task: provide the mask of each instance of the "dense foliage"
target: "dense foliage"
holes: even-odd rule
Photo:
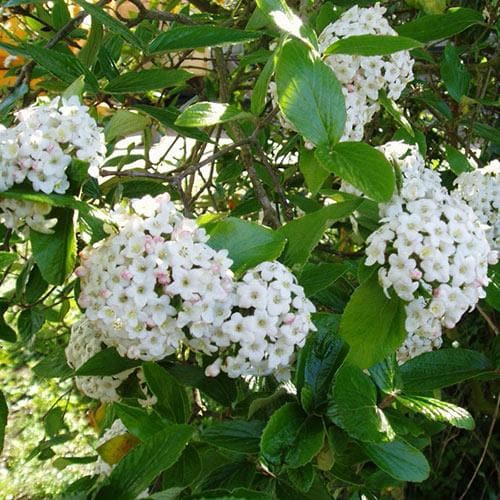
[[[314,1],[269,0],[241,1],[9,1],[1,6],[0,199],[0,335],[6,379],[0,397],[0,450],[12,427],[18,428],[18,404],[26,387],[15,379],[31,372],[37,385],[49,379],[54,397],[41,417],[45,435],[26,457],[41,468],[50,463],[67,475],[61,498],[263,498],[493,497],[499,480],[494,425],[499,413],[497,315],[500,304],[497,249],[500,236],[498,97],[498,8],[496,0]],[[9,495],[57,495],[46,491],[9,488]],[[84,434],[95,431],[92,452],[80,445]],[[2,457],[7,474],[16,464]],[[82,408],[89,409],[88,425],[83,423]]]

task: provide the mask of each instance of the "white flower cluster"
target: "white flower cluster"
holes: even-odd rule
[[[38,232],[50,234],[53,227],[57,224],[57,219],[47,219],[44,217],[50,213],[51,208],[48,204],[4,198],[0,198],[0,224],[4,225],[8,228],[21,233],[25,233],[26,226]]]
[[[116,207],[114,217],[120,231],[81,253],[81,266],[75,271],[81,278],[81,292],[78,303],[86,310],[86,317],[95,323],[99,329],[106,332],[105,344],[116,347],[121,356],[146,360],[158,360],[175,352],[185,337],[184,329],[190,330],[195,337],[199,331],[208,336],[230,313],[232,286],[231,260],[227,258],[227,251],[215,251],[206,244],[207,238],[204,230],[197,227],[195,222],[182,216],[175,208],[167,194],[154,198],[147,196],[139,200],[134,200],[129,207]]]
[[[380,90],[386,90],[389,98],[397,101],[408,82],[413,80],[413,61],[408,51],[400,51],[386,56],[361,56],[337,54],[327,56],[325,61],[334,71],[341,84],[346,104],[347,118],[342,141],[348,140],[359,141],[363,139],[365,124],[369,122],[380,107],[377,101]],[[324,53],[327,48],[335,42],[341,39],[357,35],[398,35],[383,16],[387,9],[378,3],[368,9],[354,6],[343,14],[339,19],[327,26],[319,36],[320,51]]]
[[[368,237],[366,265],[370,266],[376,263],[382,266],[378,271],[379,280],[386,293],[391,289],[403,300],[408,302],[406,325],[408,336],[405,343],[398,352],[400,362],[441,345],[441,326],[452,329],[467,310],[472,310],[480,298],[485,296],[485,288],[489,281],[487,275],[488,264],[496,262],[496,252],[491,251],[482,225],[473,212],[458,196],[449,194],[442,185],[438,173],[424,167],[424,160],[415,147],[399,142],[391,142],[380,148],[388,158],[397,163],[402,174],[402,184],[400,192],[394,195],[389,203],[380,205],[382,226]]]
[[[97,167],[102,163],[106,151],[102,132],[93,118],[89,115],[87,106],[81,105],[77,97],[73,96],[67,99],[58,97],[46,104],[37,103],[16,113],[18,124],[12,128],[0,130],[0,192],[29,179],[35,191],[41,191],[47,194],[55,192],[61,194],[66,192],[69,186],[66,170],[74,157],[90,164],[90,172],[95,175]]]
[[[16,113],[18,124],[11,128],[6,128],[0,125],[0,192],[6,191],[14,185],[29,181],[35,191],[43,191],[46,195],[54,192],[61,194],[66,192],[69,186],[66,170],[73,158],[88,162],[90,174],[96,175],[98,166],[102,163],[106,151],[103,134],[93,118],[89,115],[87,106],[81,105],[77,97],[65,98],[57,97],[48,103],[38,103]],[[45,216],[50,212],[50,207],[41,203],[5,199],[0,197],[0,222],[13,230],[22,231],[27,226],[39,232],[50,233],[57,219],[45,220]]]
[[[75,370],[79,368],[87,361],[102,350],[104,336],[88,319],[84,319],[72,325],[70,339],[65,351],[67,361],[69,366]],[[120,384],[135,370],[131,369],[112,376],[79,376],[75,377],[75,381],[76,385],[80,391],[89,397],[106,402],[115,401],[119,400],[119,396],[116,391]]]
[[[166,194],[153,198],[149,196],[133,201],[126,207],[117,207],[113,216],[119,231],[81,253],[81,266],[74,271],[81,279],[79,302],[87,317],[99,331],[106,332],[101,340],[107,345],[115,347],[122,356],[147,360],[159,360],[173,353],[181,346],[209,355],[218,354],[218,359],[207,370],[207,375],[216,376],[222,369],[232,377],[243,375],[275,375],[283,379],[294,359],[295,347],[302,346],[309,331],[315,329],[309,315],[315,310],[290,271],[278,262],[265,262],[247,272],[241,281],[235,283],[230,267],[232,263],[225,250],[217,251],[208,246],[205,231],[177,211]]]
[[[463,200],[470,206],[482,223],[486,224],[490,226],[490,230],[487,231],[487,236],[491,246],[496,249],[500,249],[500,218],[497,213],[500,207],[500,160],[494,160],[483,168],[477,169],[471,172],[465,172],[459,175],[455,181],[456,191]]]
[[[221,369],[233,378],[245,375],[263,376],[273,374],[280,380],[289,379],[289,369],[294,359],[296,347],[302,347],[309,332],[315,330],[310,314],[315,311],[314,305],[306,298],[302,287],[298,285],[295,276],[283,265],[277,262],[264,262],[256,267],[246,272],[241,281],[236,284],[234,306],[238,309],[211,336],[203,339],[207,344],[207,350],[219,350],[220,357],[206,369],[207,376],[216,376]]]

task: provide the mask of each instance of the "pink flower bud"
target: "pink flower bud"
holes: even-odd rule
[[[88,296],[82,293],[79,295],[78,302],[79,306],[85,309],[85,308],[89,307],[90,303],[90,300]]]
[[[107,289],[102,289],[99,293],[100,296],[105,299],[109,298],[111,296],[111,292]]]
[[[132,279],[133,275],[133,273],[129,270],[127,269],[123,271],[120,276],[121,276],[122,279],[128,280]]]
[[[422,273],[419,269],[414,269],[411,274],[411,278],[414,280],[419,280],[421,279],[423,274]]]
[[[87,271],[85,267],[84,266],[80,266],[75,269],[75,275],[80,278],[86,275],[87,273]]]
[[[166,285],[170,283],[171,281],[170,277],[166,274],[162,272],[156,272],[155,275],[158,283],[162,285]]]

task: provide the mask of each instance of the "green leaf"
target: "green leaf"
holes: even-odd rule
[[[4,251],[0,251],[0,270],[4,270],[16,261],[18,257],[19,256],[15,253],[8,252]]]
[[[198,102],[185,109],[178,117],[175,122],[176,126],[191,127],[206,127],[247,117],[252,117],[251,114],[241,111],[233,105],[214,102]]]
[[[388,55],[399,51],[412,49],[418,47],[423,47],[422,43],[416,40],[402,36],[382,35],[371,35],[359,35],[351,36],[338,40],[328,47],[324,52],[325,55],[338,54],[344,54],[364,56]]]
[[[321,146],[316,149],[316,157],[323,167],[328,171],[336,174],[370,198],[378,202],[386,202],[390,200],[395,188],[395,176],[393,168],[390,163],[381,152],[365,143],[357,142],[341,142],[331,150],[326,146]]]
[[[297,363],[295,384],[302,406],[310,414],[326,402],[328,392],[331,386],[331,382],[335,373],[347,355],[348,347],[337,334],[339,316],[325,313],[318,313],[313,316],[314,323],[318,330],[309,335],[304,346],[299,353]]]
[[[165,471],[162,476],[163,476],[162,487],[165,489],[169,489],[181,487],[184,488],[192,484],[200,475],[202,468],[202,464],[200,456],[195,446],[189,445],[185,449],[181,456],[174,465]]]
[[[64,418],[64,413],[61,407],[56,406],[47,413],[44,418],[44,427],[46,432],[50,437],[54,437],[56,435],[65,427]]]
[[[440,67],[441,77],[449,94],[455,101],[459,102],[462,96],[466,96],[469,90],[470,76],[459,56],[457,49],[453,45],[449,44],[445,47],[443,58]]]
[[[97,498],[101,499],[112,498],[119,498],[123,500],[132,500],[148,486],[158,474],[172,466],[178,459],[194,431],[190,426],[174,424],[157,433],[141,444],[132,449],[117,465],[112,471],[109,477],[108,482],[99,492]]]
[[[330,174],[330,172],[324,168],[316,158],[313,150],[303,148],[300,150],[299,161],[299,169],[303,176],[307,186],[312,195],[316,195]]]
[[[472,171],[472,167],[467,159],[465,155],[455,148],[447,144],[445,144],[446,157],[451,169],[457,176],[464,172],[468,172]]]
[[[481,353],[470,350],[458,348],[446,348],[440,350],[422,354],[406,362],[400,367],[404,386],[405,392],[410,393],[420,393],[450,386],[494,369],[489,359]]]
[[[48,283],[44,280],[38,267],[35,264],[31,270],[25,290],[25,298],[28,304],[32,304],[41,298],[46,291],[48,287]]]
[[[141,93],[153,90],[160,90],[169,87],[173,87],[184,84],[186,80],[194,76],[190,73],[181,69],[148,69],[135,72],[130,72],[124,73],[111,80],[104,89],[105,92],[113,94],[130,93]]]
[[[181,494],[185,487],[172,487],[152,494],[148,496],[148,500],[178,500]]]
[[[185,389],[179,385],[173,376],[167,372],[164,368],[153,362],[148,362],[143,365],[143,371],[145,379],[151,391],[157,398],[157,402],[155,406],[159,413],[165,416],[176,423],[183,423],[188,421],[190,414],[190,407],[188,398]]]
[[[276,411],[271,417],[264,430],[261,440],[261,457],[269,464],[273,466],[287,466],[291,468],[301,467],[311,461],[316,454],[320,451],[323,445],[324,436],[322,420],[315,416],[307,417],[296,403],[288,403]]]
[[[250,222],[230,217],[219,222],[210,232],[210,237],[208,244],[216,250],[227,249],[229,253],[229,257],[233,260],[233,264],[232,268],[235,273],[240,274],[262,262],[275,260],[282,252],[286,242],[282,235],[263,226]]]
[[[104,132],[107,141],[112,141],[119,137],[124,137],[137,132],[142,132],[150,123],[149,118],[137,113],[122,109],[120,109],[114,113],[111,119],[106,125]]]
[[[456,7],[458,8],[450,8],[445,14],[427,15],[420,17],[413,21],[404,24],[395,28],[399,35],[412,38],[422,42],[428,42],[450,37],[463,31],[467,28],[475,24],[482,23],[483,19],[481,13],[473,9]]]
[[[65,378],[69,377],[73,374],[73,370],[67,365],[64,349],[60,348],[55,350],[44,356],[42,360],[32,368],[33,373],[39,377],[44,378]]]
[[[115,348],[109,347],[94,355],[89,359],[75,371],[75,376],[111,376],[136,367],[141,364],[141,360],[134,360],[120,356]]]
[[[394,432],[383,412],[377,406],[377,393],[376,388],[371,379],[359,367],[346,363],[337,372],[332,390],[332,396],[329,407],[328,414],[342,428],[352,437],[363,442],[383,442],[393,440],[395,436]]]
[[[122,23],[115,18],[106,13],[103,8],[89,3],[83,0],[76,0],[74,1],[95,19],[107,27],[111,32],[120,36],[131,45],[137,48],[142,48],[143,44],[141,40]]]
[[[8,408],[7,404],[6,399],[2,391],[0,391],[0,454],[3,450],[5,435],[5,429],[7,425],[8,412]]]
[[[69,85],[82,75],[86,74],[87,70],[75,56],[66,53],[62,53],[53,49],[49,49],[36,45],[30,45],[26,47],[26,49],[32,59],[50,73]]]
[[[486,124],[480,123],[475,123],[473,127],[474,133],[479,136],[489,141],[498,146],[500,146],[500,131],[496,128]]]
[[[428,478],[430,471],[429,465],[424,455],[418,450],[401,439],[385,443],[362,443],[363,449],[374,463],[381,469],[391,476],[402,481],[421,482]]]
[[[285,0],[257,0],[257,6],[279,29],[297,38],[312,48],[317,49],[318,45],[317,38],[313,30],[308,26],[304,24],[300,17],[295,14],[288,6]]]
[[[85,86],[85,80],[83,75],[75,80],[67,87],[62,95],[63,98],[67,99],[73,96],[77,96],[81,99]],[[70,166],[75,163],[82,164],[86,165],[88,171],[88,163],[77,159],[72,159]]]
[[[147,114],[151,117],[156,120],[166,128],[170,128],[181,135],[189,137],[205,142],[210,142],[210,139],[206,132],[188,127],[180,127],[174,124],[180,113],[179,111],[173,108],[161,108],[153,106],[137,104],[133,107]]]
[[[431,420],[445,422],[457,427],[469,430],[473,430],[475,425],[474,420],[468,411],[456,405],[433,398],[417,396],[399,395],[396,400],[404,406],[415,412],[420,413]]]
[[[58,219],[58,222],[54,228],[52,234],[47,234],[39,233],[33,230],[30,231],[30,240],[34,258],[43,277],[49,284],[58,285],[63,283],[66,277],[73,271],[76,260],[76,240],[73,222],[73,211],[60,208],[52,210],[50,216]]]
[[[144,442],[170,424],[163,419],[154,411],[148,411],[143,408],[127,405],[123,403],[114,403],[112,408],[130,433]]]
[[[415,141],[416,133],[413,129],[409,121],[404,114],[403,110],[392,100],[388,98],[386,92],[383,90],[379,90],[379,101],[390,116],[392,116],[397,123],[404,129],[410,137],[414,144]]]
[[[19,334],[22,340],[26,341],[30,339],[40,330],[43,325],[45,321],[45,310],[34,307],[33,308],[25,309],[21,312],[18,318],[17,325]]]
[[[238,44],[254,40],[262,36],[261,33],[217,26],[199,25],[201,26],[177,26],[163,32],[151,42],[148,49],[150,54],[159,52],[188,50],[229,45]]]
[[[312,251],[318,243],[326,229],[332,225],[337,220],[342,219],[348,216],[358,207],[362,200],[359,197],[351,200],[337,203],[321,208],[321,209],[289,222],[277,230],[275,233],[288,240],[282,259],[283,263],[290,267],[297,265],[301,266],[306,263]]]
[[[296,469],[291,469],[287,471],[287,475],[289,479],[296,488],[302,492],[308,492],[312,485],[315,478],[315,471],[311,463],[309,463],[304,466]]]
[[[253,87],[251,97],[251,104],[250,108],[252,113],[258,117],[264,110],[268,93],[269,83],[274,72],[275,64],[275,59],[272,54],[268,59],[264,67],[260,73]]]
[[[5,341],[12,342],[16,342],[16,332],[5,322],[4,315],[8,308],[10,304],[9,302],[5,302],[0,300],[0,339]]]
[[[226,422],[217,423],[205,429],[201,434],[201,440],[206,442],[214,446],[238,452],[251,454],[259,452],[259,446],[262,432],[264,427],[264,423],[260,421],[256,421],[231,420]]]
[[[349,344],[350,348],[348,359],[362,368],[367,368],[381,361],[388,355],[394,352],[402,343],[406,337],[404,304],[397,296],[388,300],[379,284],[376,272],[371,277],[360,285],[352,295],[341,318],[340,329],[340,336]]]
[[[57,0],[53,2],[52,17],[54,27],[57,31],[72,19],[65,1],[63,0]]]
[[[298,282],[303,287],[306,296],[310,297],[330,286],[349,270],[349,266],[339,263],[321,263],[319,264],[306,264],[298,278]]]
[[[496,310],[500,312],[500,262],[495,265],[489,267],[489,276],[491,280],[486,290],[486,296],[485,301],[492,307]]]
[[[91,28],[85,44],[77,55],[78,58],[85,67],[90,68],[93,66],[97,59],[103,38],[103,26],[101,22],[94,17],[93,16],[91,23]]]
[[[392,354],[376,365],[370,367],[369,371],[372,379],[380,390],[385,393],[394,395],[402,391],[403,385],[402,379],[398,363],[394,354]]]
[[[59,471],[63,470],[70,465],[75,464],[88,464],[96,462],[98,457],[97,454],[93,456],[80,456],[82,457],[74,456],[62,456],[57,458],[52,462],[52,466],[59,470]],[[63,496],[59,498],[68,498]]]
[[[290,40],[283,47],[279,55],[276,67],[276,81],[279,107],[285,116],[304,137],[315,145],[334,145],[343,134],[346,117],[345,102],[341,87],[332,69],[310,52],[306,46],[296,40]]]

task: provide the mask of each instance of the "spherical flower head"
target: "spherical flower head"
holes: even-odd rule
[[[486,234],[491,247],[497,251],[500,247],[500,217],[497,215],[500,207],[500,160],[494,160],[484,167],[476,169],[470,172],[465,172],[459,175],[454,183],[456,187],[455,192],[469,205],[481,222],[489,227]]]
[[[42,100],[16,113],[18,124],[10,129],[0,128],[0,192],[5,190],[28,179],[31,183],[34,190],[48,194],[53,193],[64,194],[70,186],[66,171],[73,160],[80,160],[89,164],[89,174],[96,176],[98,172],[98,167],[103,163],[106,151],[102,130],[88,112],[88,108],[80,104],[79,99],[75,96],[68,98],[57,97],[49,102]]]
[[[104,335],[98,330],[94,324],[86,319],[79,321],[72,326],[69,342],[65,350],[66,358],[69,366],[76,370],[103,349],[103,343]],[[128,370],[112,376],[79,376],[75,377],[75,381],[76,385],[80,391],[89,397],[105,402],[117,401],[119,397],[117,389],[133,370]]]
[[[362,140],[364,133],[364,127],[372,118],[379,108],[378,100],[379,92],[383,89],[391,99],[397,100],[406,86],[413,78],[412,68],[414,62],[408,51],[402,51],[384,56],[356,56],[337,54],[326,56],[325,61],[333,70],[342,85],[346,104],[347,118],[344,134],[341,140]],[[396,36],[397,33],[383,16],[386,9],[378,3],[373,7],[365,8],[353,7],[340,16],[337,20],[325,27],[318,39],[321,52],[325,52],[327,48],[335,42],[344,38],[357,35],[387,35]]]
[[[483,226],[469,206],[455,193],[451,194],[443,187],[438,172],[426,169],[424,160],[415,147],[399,142],[391,142],[380,148],[389,159],[396,164],[401,174],[401,184],[399,190],[389,202],[379,206],[382,225],[368,237],[365,264],[369,266],[376,264],[381,266],[378,271],[379,281],[388,297],[394,294],[407,303],[406,310],[407,314],[406,327],[408,338],[398,353],[398,358],[402,361],[441,345],[441,327],[452,328],[466,312],[473,309],[480,298],[484,296],[488,282],[487,269],[493,258]]]
[[[188,344],[197,342],[197,349],[203,350],[197,339],[212,334],[230,314],[232,301],[232,262],[224,250],[217,251],[206,245],[207,235],[195,222],[184,217],[175,208],[168,195],[148,196],[116,207],[111,217],[115,227],[115,232],[81,254],[81,263],[77,273],[81,280],[80,306],[85,308],[87,317],[106,333],[106,345],[114,346],[122,356],[146,360],[159,360],[175,352],[184,342]],[[206,353],[213,352],[207,346]]]
[[[290,270],[280,263],[274,262],[264,262],[246,272],[235,287],[234,298],[234,305],[231,316],[223,322],[215,335],[203,339],[207,344],[215,347],[218,351],[218,359],[206,369],[207,376],[214,376],[221,370],[233,378],[241,376],[263,376],[272,374],[282,376],[288,372],[294,361],[296,350],[304,345],[307,335],[316,329],[311,320],[311,313],[315,311],[315,307],[305,296],[303,288],[297,284],[297,280]]]

